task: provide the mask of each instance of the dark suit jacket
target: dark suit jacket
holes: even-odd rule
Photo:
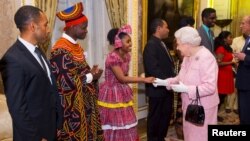
[[[168,54],[164,48],[161,43],[161,41],[159,38],[152,36],[147,43],[144,49],[143,54],[143,59],[145,72],[145,76],[152,76],[157,78],[164,79],[171,77],[172,77],[175,75],[174,70],[174,65],[172,61],[169,57]],[[172,92],[167,90],[166,87],[161,86],[157,87],[155,87],[151,84],[146,84],[146,95],[152,97],[165,97],[167,93],[172,93]]]
[[[237,69],[236,80],[236,88],[240,90],[245,90],[249,91],[250,89],[250,43],[249,43],[244,51],[243,51],[246,55],[245,59],[243,60],[245,61],[239,61],[239,65]]]
[[[58,117],[62,118],[62,113],[56,115],[57,111],[61,111],[59,104],[57,101],[59,99],[55,85],[52,85],[47,75],[34,57],[18,39],[10,48],[3,57],[0,62],[0,67],[4,84],[4,90],[6,95],[8,107],[12,118],[13,124],[14,141],[41,141],[42,137],[50,141],[55,140],[56,134],[56,126],[62,126],[56,123],[56,118]],[[58,123],[62,123],[60,120]]]
[[[205,46],[208,50],[214,54],[214,40],[211,41],[208,36],[206,32],[202,26],[200,26],[197,30],[201,38],[201,45]],[[214,38],[214,34],[212,30],[211,33],[213,38]]]

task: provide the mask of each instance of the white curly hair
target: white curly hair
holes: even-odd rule
[[[201,37],[200,37],[198,32],[195,28],[188,26],[184,27],[183,27],[176,31],[174,35],[176,39],[180,41],[183,44],[189,44],[193,46],[199,46],[201,42]]]

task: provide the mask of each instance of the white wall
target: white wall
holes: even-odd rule
[[[214,0],[214,2],[213,6],[216,10],[217,19],[219,20],[220,19],[229,19],[230,17],[230,10],[231,0]],[[223,30],[227,30],[230,31],[230,26],[227,26],[222,29],[218,26],[216,25],[214,28],[215,37],[219,35],[218,34]]]
[[[200,14],[197,16],[199,16],[199,20],[198,23],[199,23],[198,27],[202,24],[201,17],[201,13],[204,8],[208,7],[212,7],[212,8],[216,9],[217,19],[226,19],[230,18],[231,0],[199,0],[200,2],[200,8],[199,12]],[[216,24],[214,28],[213,26],[213,30],[216,38],[221,31],[221,28],[218,26]],[[228,27],[224,27],[223,30],[230,30],[230,26],[226,26]]]

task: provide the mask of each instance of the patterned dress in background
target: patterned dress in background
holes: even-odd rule
[[[104,133],[105,141],[134,141],[138,140],[137,127],[137,120],[133,108],[133,96],[132,91],[128,84],[119,82],[114,74],[111,69],[112,66],[119,66],[122,70],[125,75],[128,75],[130,56],[128,53],[124,59],[120,58],[116,52],[112,52],[108,54],[105,64],[105,81],[100,85],[100,89],[98,101],[99,108],[101,117],[102,127]]]
[[[51,56],[51,63],[54,75],[55,75],[57,82],[59,94],[61,98],[61,104],[64,109],[64,114],[63,129],[60,129],[58,133],[58,140],[63,141],[104,141],[103,132],[101,129],[100,119],[99,112],[97,104],[97,95],[98,91],[95,83],[86,83],[86,74],[90,72],[90,68],[87,63],[85,59],[83,50],[79,44],[74,44],[64,38],[60,38],[57,42],[52,49]]]

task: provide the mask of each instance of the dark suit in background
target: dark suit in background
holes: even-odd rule
[[[13,124],[14,141],[40,141],[45,138],[49,141],[55,140],[56,134],[56,125],[60,126],[62,125],[56,124],[58,117],[62,118],[59,113],[57,116],[56,113],[60,109],[59,103],[56,103],[59,99],[54,81],[53,76],[51,76],[52,80],[52,85],[47,75],[41,66],[35,58],[23,44],[18,40],[10,48],[1,60],[0,65],[4,86],[4,89],[7,100],[8,107],[12,118]],[[58,120],[58,124],[62,122]]]
[[[250,107],[249,102],[250,104],[250,15],[247,15],[243,17],[241,21],[240,28],[243,35],[247,37],[246,38],[244,46],[242,49],[242,51],[236,52],[234,54],[235,59],[240,61],[237,69],[236,80],[236,86],[238,94],[238,107],[240,122],[240,124],[246,124],[250,125]]]
[[[198,29],[197,28],[199,34],[201,38],[201,45],[205,46],[210,52],[214,54],[214,39],[213,41],[214,37],[214,34],[212,30],[211,31],[210,29],[212,38],[210,38],[205,30],[201,25]]]
[[[163,141],[167,134],[168,128],[171,118],[172,113],[173,95],[172,91],[168,91],[164,86],[155,87],[151,84],[146,84],[146,94],[148,97],[149,107],[148,111],[147,124],[147,131],[148,141]],[[174,72],[174,65],[172,59],[169,55],[169,54],[162,44],[161,39],[158,38],[154,36],[151,36],[145,48],[143,53],[143,57],[145,72],[146,77],[151,76],[162,79],[166,79],[175,75]]]
[[[212,30],[210,28],[214,27],[217,18],[216,11],[216,10],[212,8],[205,8],[204,10],[203,8],[201,15],[202,25],[197,29],[199,34],[201,38],[201,42],[200,45],[202,45],[206,47],[213,55],[214,53],[214,34]]]
[[[244,60],[239,61],[239,64],[237,69],[236,80],[236,87],[238,91],[238,108],[239,112],[240,124],[250,124],[250,110],[249,106],[250,98],[250,43],[249,43],[243,48],[242,52],[245,53],[246,56]],[[250,38],[249,36],[248,38]]]

